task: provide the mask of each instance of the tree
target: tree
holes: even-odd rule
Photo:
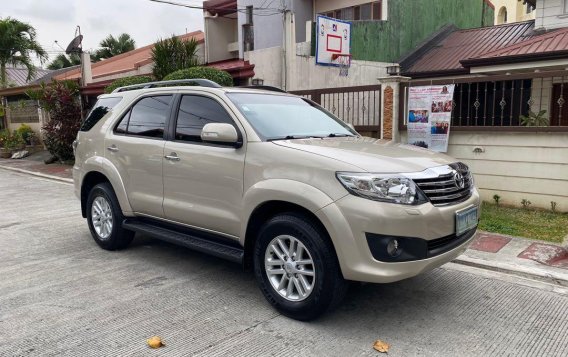
[[[35,54],[42,64],[48,57],[45,51],[37,41],[35,28],[30,25],[9,17],[4,19],[0,19],[0,88],[5,88],[8,84],[6,70],[7,65],[18,66],[25,66],[28,72],[27,79],[28,81],[32,79],[36,71],[32,58]]]
[[[154,77],[160,80],[164,78],[167,75],[178,70],[198,66],[200,63],[197,53],[198,49],[198,42],[192,38],[188,40],[180,40],[177,36],[173,36],[168,39],[162,39],[157,42],[152,50],[152,58],[154,63],[153,72]]]
[[[104,39],[99,44],[102,48],[96,51],[91,56],[92,61],[95,62],[105,59],[127,52],[131,51],[135,49],[135,42],[129,34],[123,33],[116,38],[112,35],[109,35]]]
[[[78,54],[72,53],[72,54],[68,56],[64,54],[60,54],[56,56],[54,60],[49,64],[48,64],[47,68],[51,70],[56,70],[73,66],[78,65],[82,62],[81,61],[80,58]]]

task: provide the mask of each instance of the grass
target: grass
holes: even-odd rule
[[[482,206],[482,212],[480,222],[479,229],[491,232],[546,241],[557,243],[562,243],[564,238],[568,235],[568,214],[541,210],[517,208],[501,206],[484,202]]]

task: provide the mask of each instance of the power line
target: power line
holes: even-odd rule
[[[197,5],[186,4],[182,3],[165,0],[147,0],[153,2],[160,3],[177,6],[200,10],[216,10],[233,11],[242,13],[246,13],[246,8],[237,8],[239,7],[231,8],[227,8],[205,7]],[[256,15],[261,16],[271,16],[285,12],[279,8],[269,8],[257,7],[252,9],[257,11]]]

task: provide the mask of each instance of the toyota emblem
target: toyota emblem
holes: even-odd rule
[[[456,171],[455,170],[454,177],[454,182],[456,187],[461,189],[465,187],[465,181],[464,177],[460,172]]]

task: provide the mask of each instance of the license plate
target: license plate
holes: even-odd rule
[[[460,235],[469,230],[475,228],[478,224],[478,207],[474,206],[456,212],[456,235]]]

